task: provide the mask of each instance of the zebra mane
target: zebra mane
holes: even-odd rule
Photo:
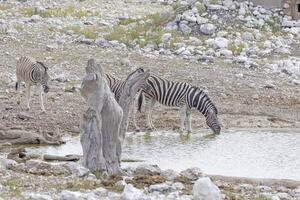
[[[136,73],[138,71],[144,72],[144,69],[143,68],[139,68],[129,74],[126,79],[125,81],[128,81],[132,75]]]
[[[45,64],[39,61],[36,61],[36,63],[40,64],[45,70],[47,73],[48,68],[44,65]]]
[[[207,98],[208,98],[211,103],[212,107],[211,107],[213,111],[217,116],[218,112],[218,109],[217,108],[208,95],[204,90],[199,88],[200,87],[192,86],[191,86],[190,90],[193,90],[191,89],[195,90],[199,90],[199,91],[204,93],[206,97]]]

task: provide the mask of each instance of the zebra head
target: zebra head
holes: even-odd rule
[[[218,113],[218,111],[215,105],[212,101],[204,91],[197,87],[191,87],[191,89],[188,95],[188,103],[190,107],[194,107],[206,117],[206,123],[211,129],[215,134],[220,134],[221,128],[217,117]]]
[[[216,134],[220,134],[221,128],[218,120],[217,115],[213,110],[214,109],[210,109],[208,112],[207,116],[206,117],[206,124],[211,128],[215,135]]]
[[[37,63],[41,66],[42,72],[41,70],[40,83],[41,84],[45,93],[48,93],[49,92],[49,88],[48,83],[50,79],[50,77],[48,73],[48,69],[44,64],[44,63],[37,61]]]

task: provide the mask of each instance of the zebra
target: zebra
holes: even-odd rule
[[[30,87],[33,85],[39,84],[41,89],[40,92],[41,108],[44,113],[45,109],[43,101],[43,92],[48,94],[49,90],[48,82],[50,78],[48,74],[48,69],[42,62],[34,60],[36,59],[29,57],[22,56],[17,62],[16,69],[16,73],[17,81],[15,85],[15,88],[17,92],[20,88],[20,83],[25,81],[26,91],[27,108],[29,111],[30,107]],[[20,103],[19,99],[18,101],[18,105]]]
[[[183,132],[186,124],[186,129],[189,134],[191,131],[191,120],[190,116],[191,112],[191,108],[196,108],[200,112],[206,117],[206,123],[212,130],[216,134],[220,134],[221,128],[217,117],[218,111],[215,105],[205,92],[199,88],[184,82],[177,82],[168,80],[152,74],[147,80],[146,83],[149,86],[146,88],[143,87],[140,93],[138,100],[138,111],[141,111],[141,107],[143,102],[143,97],[145,97],[146,103],[146,111],[147,129],[154,129],[151,114],[152,116],[152,109],[155,103],[158,102],[166,106],[180,107],[180,131]]]
[[[143,72],[144,72],[144,70],[143,68],[139,68],[133,72],[130,74],[129,74],[127,78],[122,80],[108,73],[105,74],[105,77],[109,86],[111,91],[115,96],[116,101],[119,102],[119,100],[121,96],[123,90],[127,82],[128,78],[136,72],[138,71]],[[135,109],[134,111],[135,105],[135,100],[131,108],[132,118],[135,119]],[[133,120],[134,124],[135,129],[138,130],[140,129],[138,128],[135,120]]]

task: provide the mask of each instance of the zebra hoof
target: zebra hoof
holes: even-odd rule
[[[136,132],[140,132],[140,128],[137,128],[133,131]]]

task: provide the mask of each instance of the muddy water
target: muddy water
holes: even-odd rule
[[[275,130],[251,130],[225,130],[222,134],[217,136],[207,135],[203,132],[199,132],[188,136],[181,136],[177,133],[163,132],[158,132],[134,134],[128,134],[124,146],[122,155],[123,159],[138,160],[144,160],[144,162],[152,164],[158,164],[162,169],[166,169],[170,168],[178,171],[197,166],[208,174],[257,178],[272,178],[300,180],[300,130],[294,129],[285,130],[281,129]],[[64,145],[57,147],[44,147],[27,149],[31,152],[44,154],[45,153],[58,155],[75,154],[82,154],[79,138],[72,138]],[[130,163],[123,162],[122,166],[132,166],[140,164],[140,162]]]

